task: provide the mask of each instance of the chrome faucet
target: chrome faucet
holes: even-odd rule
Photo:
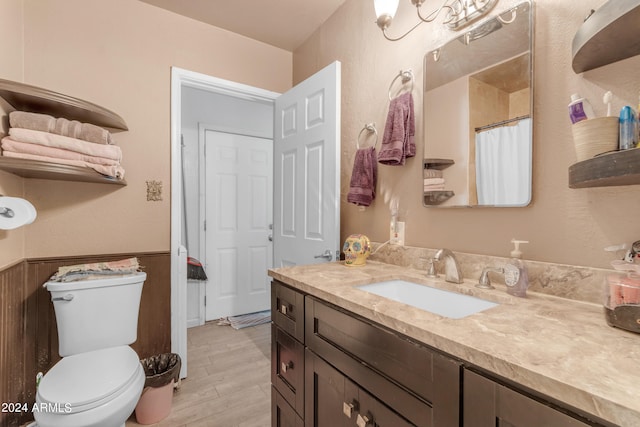
[[[504,274],[504,268],[497,268],[485,267],[482,272],[477,285],[476,283],[476,287],[484,289],[494,289],[491,283],[490,277],[489,276],[489,272],[494,272]]]
[[[445,265],[445,281],[458,284],[463,283],[463,276],[457,261],[453,252],[448,249],[443,248],[437,251],[433,259],[437,261],[444,259]]]

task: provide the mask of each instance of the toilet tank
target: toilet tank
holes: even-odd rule
[[[54,307],[58,332],[60,356],[64,357],[75,354],[106,348],[131,344],[137,340],[138,317],[142,287],[147,275],[142,272],[124,276],[116,276],[103,279],[74,281],[75,282],[48,282],[44,285],[50,293]]]

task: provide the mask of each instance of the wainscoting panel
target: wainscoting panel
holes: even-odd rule
[[[171,351],[171,309],[170,252],[157,253],[114,254],[97,256],[30,259],[0,272],[0,402],[12,402],[32,404],[35,400],[35,377],[38,372],[45,372],[59,360],[57,332],[54,312],[49,293],[42,286],[60,266],[115,260],[136,256],[148,276],[143,287],[138,326],[138,339],[132,346],[141,358]],[[18,426],[32,418],[30,414],[1,413],[0,426]]]

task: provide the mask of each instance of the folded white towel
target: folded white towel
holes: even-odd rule
[[[442,178],[443,176],[443,170],[433,169],[428,168],[423,170],[423,178]]]
[[[431,185],[424,185],[424,192],[433,191],[441,191],[445,189],[445,185],[443,184],[435,184]]]
[[[444,184],[445,182],[444,178],[425,178],[423,184],[426,185],[431,185],[440,184]]]

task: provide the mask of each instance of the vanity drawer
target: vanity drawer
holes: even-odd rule
[[[304,427],[304,421],[287,402],[281,394],[273,386],[271,392],[272,408],[271,412],[272,416],[272,427]]]
[[[304,413],[304,346],[272,323],[271,380],[272,384],[295,410],[302,417]]]
[[[301,293],[279,282],[274,280],[271,285],[271,306],[272,318],[275,324],[300,342],[304,344],[304,295]]]
[[[306,321],[305,340],[308,347],[388,405],[416,425],[429,425],[440,426],[459,425],[461,364],[454,360],[381,326],[312,297],[307,297],[305,311]]]

